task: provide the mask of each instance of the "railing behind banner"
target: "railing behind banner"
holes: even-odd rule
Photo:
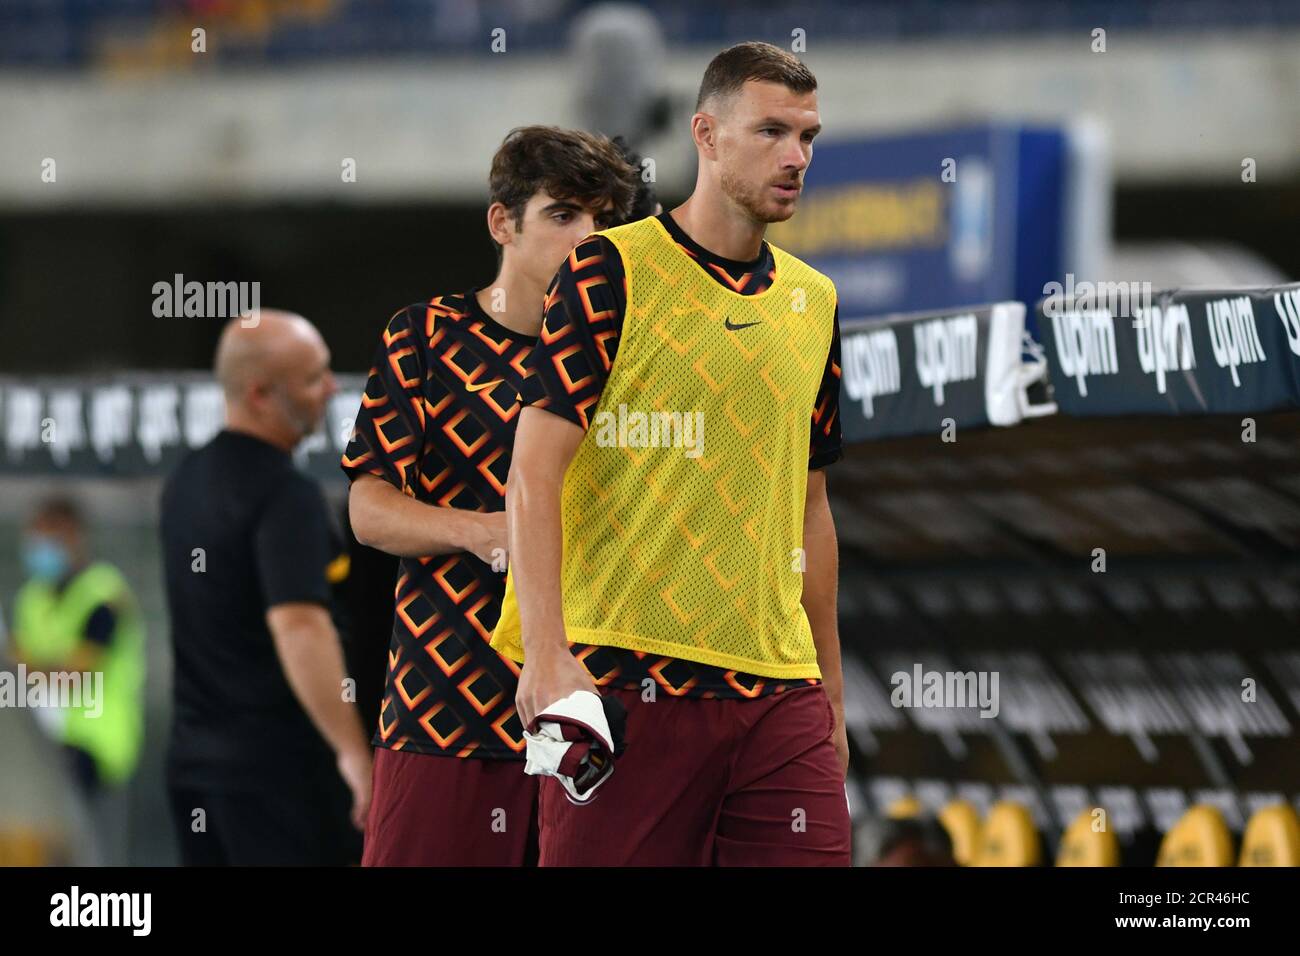
[[[950,441],[958,429],[1009,425],[1058,411],[1075,417],[1245,413],[1300,407],[1300,283],[1267,288],[1147,291],[1117,283],[1075,286],[1068,295],[1045,298],[1036,305],[1041,344],[1027,336],[1024,304],[1004,302],[923,313],[843,320],[841,332],[841,422],[845,441],[853,443],[932,433]],[[185,450],[203,445],[221,426],[224,404],[220,390],[207,372],[121,373],[100,378],[0,376],[0,473],[135,476],[165,472]],[[299,463],[323,479],[341,478],[337,462],[350,434],[364,384],[363,375],[344,374],[323,426],[298,449]]]
[[[966,308],[844,321],[841,331],[841,422],[845,441],[855,442],[936,432],[951,441],[957,429],[992,425],[1010,426],[1025,418],[1054,413],[1055,407],[1045,400],[1046,365],[1025,333],[1025,307],[1019,302],[1003,302]]]
[[[225,398],[210,374],[199,372],[152,373],[123,372],[97,379],[74,377],[0,377],[0,474],[60,474],[111,477],[136,477],[167,472],[185,451],[202,446],[222,427]],[[337,376],[340,391],[331,399],[322,427],[300,445],[296,453],[300,465],[320,479],[343,478],[338,462],[350,435],[364,384],[364,375],[346,374]]]
[[[1264,288],[1180,289],[1152,292],[1135,283],[1084,283],[1037,303],[1038,324],[1061,412],[1080,417],[1143,414],[1251,413],[1300,406],[1300,283]]]

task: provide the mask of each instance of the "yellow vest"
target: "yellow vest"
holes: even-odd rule
[[[560,578],[567,639],[676,657],[774,678],[820,678],[810,626],[801,604],[803,523],[812,415],[833,334],[835,291],[830,279],[774,246],[776,281],[760,295],[740,295],[711,278],[671,237],[655,218],[601,232],[620,251],[627,276],[627,304],[616,359],[584,436],[566,473],[562,493],[563,558]],[[518,606],[511,574],[491,645],[506,657],[524,661]]]
[[[123,784],[135,772],[144,738],[144,688],[146,668],[145,627],[135,598],[120,571],[106,562],[96,562],[81,570],[60,593],[41,580],[29,580],[18,592],[15,608],[15,646],[37,667],[59,673],[83,636],[92,612],[101,604],[111,605],[116,617],[116,629],[100,665],[103,676],[102,698],[97,705],[68,709],[63,718],[61,741],[90,753],[106,783]]]

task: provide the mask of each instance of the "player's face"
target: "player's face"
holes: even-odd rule
[[[290,428],[302,438],[314,433],[325,416],[328,401],[337,392],[337,385],[329,367],[330,353],[322,340],[302,342],[295,350],[301,351],[301,359],[288,367],[277,384],[275,395],[281,412]]]
[[[39,542],[47,546],[51,544],[56,545],[67,562],[78,563],[83,555],[84,539],[80,525],[65,518],[46,515],[37,515],[28,526],[24,538],[25,544],[29,546]]]
[[[782,222],[793,216],[802,189],[804,173],[811,161],[814,139],[821,127],[815,92],[797,93],[778,83],[748,80],[741,90],[719,108],[716,144],[721,186],[725,195],[749,214],[754,221],[763,223]]]
[[[515,262],[541,286],[546,287],[573,247],[590,233],[613,225],[612,201],[600,209],[587,208],[575,200],[557,200],[543,190],[535,194],[526,205],[520,229],[514,234],[510,245]]]

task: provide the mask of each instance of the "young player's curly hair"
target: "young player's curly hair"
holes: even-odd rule
[[[490,203],[503,203],[510,211],[518,228],[521,224],[526,204],[538,191],[545,190],[553,199],[573,201],[589,208],[601,208],[608,202],[612,203],[611,220],[627,221],[640,181],[639,170],[628,163],[619,147],[604,136],[550,126],[535,125],[513,129],[506,137],[494,156],[489,177]]]

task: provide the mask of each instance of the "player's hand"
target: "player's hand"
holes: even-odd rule
[[[476,532],[469,543],[468,550],[485,563],[491,565],[508,551],[506,512],[476,513]]]
[[[842,707],[835,709],[835,725],[832,738],[835,749],[839,758],[843,774],[847,777],[850,758],[847,736],[847,731]]]
[[[337,760],[337,769],[352,795],[351,821],[358,830],[364,830],[371,800],[372,786],[372,751],[367,746],[340,753]]]
[[[576,691],[599,693],[589,673],[572,655],[565,645],[539,653],[530,650],[522,670],[516,696],[516,707],[525,731],[530,728],[534,719],[550,705]]]

